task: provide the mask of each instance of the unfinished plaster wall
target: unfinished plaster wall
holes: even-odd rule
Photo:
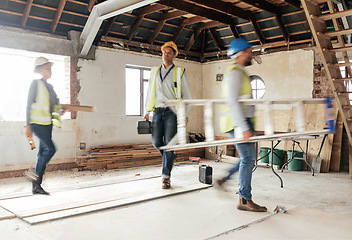
[[[78,63],[80,70],[77,75],[80,82],[81,89],[78,96],[79,104],[86,105],[91,105],[96,107],[97,111],[92,113],[83,113],[79,112],[77,118],[77,143],[85,143],[88,149],[96,146],[114,144],[151,142],[151,135],[137,135],[137,121],[144,119],[140,116],[125,116],[125,71],[126,65],[133,65],[150,67],[161,64],[161,57],[138,54],[104,48],[99,48],[96,53],[96,61],[80,59]],[[202,64],[176,59],[175,64],[186,68],[186,72],[193,98],[202,98]],[[200,122],[197,110],[191,110],[188,128],[192,131],[199,131],[198,128]],[[82,151],[77,155],[86,153]]]
[[[311,50],[293,50],[295,51],[281,52],[261,55],[262,63],[259,64],[253,60],[253,65],[245,68],[249,75],[257,75],[261,77],[265,83],[266,87],[266,92],[262,100],[290,99],[305,98],[312,98],[314,65],[314,52]],[[225,72],[227,67],[231,64],[231,60],[227,60],[227,61],[207,63],[203,65],[203,72],[204,98],[220,98],[221,81],[216,81],[216,74],[220,74]],[[218,130],[217,118],[214,118],[216,135],[224,135]],[[259,106],[257,109],[261,109]]]

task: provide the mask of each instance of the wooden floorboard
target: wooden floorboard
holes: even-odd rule
[[[203,189],[210,187],[210,185],[200,183],[192,184],[185,182],[175,180],[172,184],[172,188],[167,190],[161,189],[161,178],[149,178],[144,180],[123,182],[111,184],[69,190],[51,193],[51,196],[39,195],[33,195],[10,199],[0,200],[0,206],[5,208],[16,214],[16,216],[32,224],[63,218],[100,210],[117,207],[150,200]]]

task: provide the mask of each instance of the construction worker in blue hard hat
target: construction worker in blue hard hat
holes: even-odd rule
[[[174,99],[191,99],[191,93],[188,84],[184,68],[176,66],[173,62],[178,54],[178,50],[176,44],[171,41],[166,43],[161,47],[162,55],[162,65],[152,67],[146,101],[146,113],[144,117],[145,120],[149,120],[149,114],[153,112],[152,123],[152,142],[155,148],[159,151],[162,156],[162,189],[168,189],[172,186],[170,180],[174,157],[174,152],[161,150],[160,147],[167,145],[176,134],[177,130],[177,117],[175,107],[169,107],[162,102],[162,100]],[[186,107],[186,124],[187,124],[190,108],[191,107]]]
[[[222,131],[228,133],[233,138],[243,138],[243,142],[236,144],[236,149],[240,156],[240,162],[236,164],[229,170],[229,174],[225,177],[217,180],[217,182],[221,187],[235,172],[239,171],[239,181],[240,185],[239,192],[239,203],[237,207],[240,210],[262,212],[267,211],[267,208],[256,204],[252,201],[251,188],[252,169],[253,169],[256,159],[255,143],[250,141],[250,137],[254,136],[255,132],[254,127],[255,123],[254,110],[254,105],[241,105],[238,100],[243,99],[248,99],[252,98],[252,90],[249,76],[243,68],[250,65],[253,56],[252,51],[252,45],[244,39],[238,38],[231,42],[228,48],[227,54],[234,62],[226,71],[222,85],[221,94],[226,102],[221,108],[222,115],[220,119],[220,127]]]

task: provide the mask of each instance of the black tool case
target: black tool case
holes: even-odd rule
[[[208,165],[199,165],[199,181],[202,183],[208,184],[212,184],[212,167]]]
[[[137,130],[139,135],[140,134],[151,134],[152,132],[152,123],[149,121],[138,121]]]

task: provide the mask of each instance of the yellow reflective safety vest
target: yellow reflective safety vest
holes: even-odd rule
[[[30,112],[30,123],[38,124],[43,125],[49,125],[53,123],[53,124],[58,127],[62,127],[61,126],[59,111],[61,109],[61,105],[54,105],[53,112],[53,116],[50,110],[50,94],[45,84],[42,80],[37,80],[37,82],[36,101],[31,105]]]
[[[252,98],[252,90],[249,76],[247,74],[242,68],[237,65],[233,64],[227,68],[222,85],[221,94],[222,99],[226,99],[227,98],[229,94],[228,93],[229,89],[228,88],[228,75],[231,71],[236,70],[241,72],[243,81],[242,84],[240,91],[240,95],[239,99],[248,99]],[[230,108],[231,107],[226,104],[222,104],[220,108],[221,113],[220,122],[220,130],[223,132],[227,132],[232,130],[236,127],[234,122]],[[254,116],[251,120],[255,126],[255,117]],[[245,108],[244,104],[241,109]]]
[[[161,65],[160,66],[154,67],[152,68],[151,73],[151,78],[150,78],[152,82],[150,86],[152,87],[152,89],[147,109],[148,112],[154,111],[156,103],[156,85],[157,87],[156,81],[157,75],[160,71]],[[174,66],[173,70],[174,86],[174,90],[176,97],[177,101],[182,99],[181,95],[182,91],[182,87],[181,78],[183,74],[185,69],[180,67]]]

